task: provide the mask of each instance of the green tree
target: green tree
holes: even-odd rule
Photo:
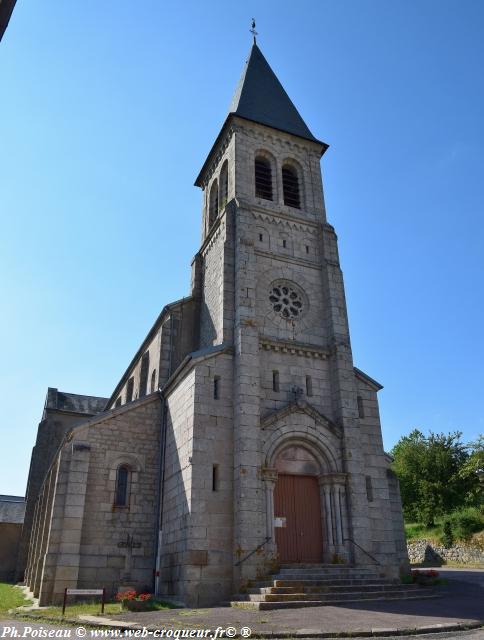
[[[394,456],[393,469],[399,478],[404,514],[407,520],[415,520],[427,526],[433,526],[436,518],[462,505],[469,488],[469,479],[464,477],[459,473],[470,456],[461,440],[461,433],[437,434],[430,432],[427,437],[420,430],[414,430],[407,436],[402,437],[390,453]]]
[[[467,449],[469,454],[467,459],[462,466],[459,472],[460,477],[467,483],[466,499],[466,504],[472,506],[480,507],[481,511],[484,507],[484,483],[479,480],[479,472],[484,474],[484,435],[479,435],[477,440],[468,444]]]

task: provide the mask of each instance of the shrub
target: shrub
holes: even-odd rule
[[[484,516],[477,507],[469,507],[453,512],[448,518],[450,522],[453,535],[455,539],[466,540],[470,539],[473,534],[483,529],[484,527]]]
[[[450,519],[447,516],[442,523],[442,542],[445,548],[449,548],[452,547],[454,541],[454,537],[452,529],[452,524]]]

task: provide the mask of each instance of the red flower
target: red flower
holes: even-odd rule
[[[151,599],[151,594],[149,593],[143,593],[139,595],[139,600],[142,601],[146,601]]]
[[[116,600],[122,602],[135,599],[137,595],[137,593],[134,589],[130,591],[118,592],[116,595]]]

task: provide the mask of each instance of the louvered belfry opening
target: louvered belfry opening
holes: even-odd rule
[[[273,200],[272,183],[272,174],[270,162],[266,159],[262,157],[257,157],[255,160],[255,196],[267,200]]]
[[[283,186],[284,204],[291,207],[300,208],[300,200],[299,183],[297,173],[295,169],[289,165],[285,165],[282,169]]]

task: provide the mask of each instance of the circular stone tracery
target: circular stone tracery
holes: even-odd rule
[[[288,282],[276,283],[271,288],[269,298],[273,310],[286,320],[296,319],[300,317],[304,309],[304,305],[302,296],[298,290]]]

